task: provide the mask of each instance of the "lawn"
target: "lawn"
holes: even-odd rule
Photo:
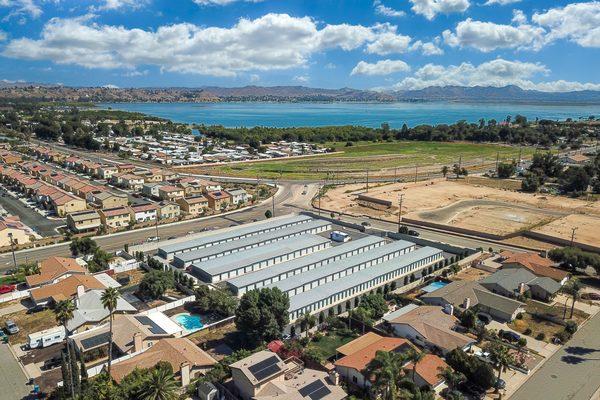
[[[323,360],[325,360],[335,356],[337,354],[336,349],[345,344],[355,339],[357,337],[353,335],[347,336],[343,336],[332,332],[320,338],[316,338],[311,341],[307,347],[307,349],[313,349],[317,351],[321,356]]]
[[[531,300],[527,301],[526,312],[521,320],[516,319],[508,326],[523,334],[528,327],[533,332],[528,336],[535,337],[542,332],[545,336],[544,341],[550,342],[555,334],[561,332],[564,328],[563,326],[546,320],[535,318],[531,313],[545,313],[553,315],[557,317],[562,318],[565,308],[564,306],[552,306]],[[582,311],[575,309],[572,319],[579,325],[586,320],[589,315]],[[566,316],[569,320],[570,312],[570,304],[566,311]]]
[[[302,158],[239,163],[208,167],[193,168],[194,172],[200,172],[235,176],[250,177],[296,179],[321,179],[326,178],[328,173],[334,172],[343,176],[352,176],[369,169],[375,175],[385,169],[388,174],[396,168],[419,166],[446,165],[450,166],[458,162],[461,155],[463,163],[476,163],[494,164],[498,153],[500,160],[511,160],[518,157],[519,148],[509,146],[489,144],[479,144],[459,142],[411,142],[360,142],[348,147],[341,143],[327,143],[323,146],[333,147],[339,153]],[[530,156],[535,149],[523,148],[522,153],[523,157]]]
[[[29,334],[52,328],[57,326],[54,312],[49,309],[31,314],[26,314],[25,310],[3,316],[0,318],[3,328],[5,321],[11,319],[16,323],[20,330],[20,332],[14,335],[10,335],[9,339],[11,343],[25,343]]]

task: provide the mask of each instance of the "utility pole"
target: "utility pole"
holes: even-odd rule
[[[575,232],[578,230],[578,227],[573,227],[572,230],[571,240],[570,243],[570,247],[573,247],[574,245]]]
[[[398,232],[399,234],[401,229],[402,213],[402,206],[404,194],[399,194],[399,204],[398,223]]]
[[[14,267],[16,273],[17,268],[17,264],[16,259],[14,247],[13,234],[12,232],[9,232],[8,235],[10,242],[11,249]]]

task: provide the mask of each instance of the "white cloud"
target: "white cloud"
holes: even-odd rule
[[[3,21],[7,21],[13,17],[19,17],[28,16],[35,19],[41,16],[43,12],[41,7],[33,0],[0,0],[0,7],[6,7],[10,9],[9,14],[3,18]]]
[[[7,34],[3,31],[0,30],[0,42],[1,42],[7,39]]]
[[[443,32],[445,43],[453,47],[471,47],[483,52],[488,52],[502,48],[523,49],[530,49],[539,50],[543,45],[545,41],[545,31],[541,28],[525,24],[516,26],[499,24],[489,22],[475,21],[469,18],[467,20],[459,22],[456,27],[454,32],[447,30]]]
[[[112,84],[106,84],[102,86],[103,88],[112,89],[118,89],[119,87],[119,86]]]
[[[394,85],[394,89],[403,90],[416,90],[434,86],[465,86],[469,87],[482,86],[502,87],[508,85],[515,85],[524,89],[528,89],[555,92],[585,90],[600,90],[600,84],[563,81],[564,80],[533,82],[532,78],[549,74],[550,70],[542,64],[516,61],[510,61],[502,59],[497,59],[476,65],[466,62],[459,65],[444,66],[433,64],[427,64],[419,69],[410,77],[406,78]]]
[[[420,40],[415,41],[410,47],[410,51],[421,51],[422,54],[426,56],[439,55],[444,55],[444,50],[439,47],[441,41],[441,37],[437,37],[431,42],[423,42]]]
[[[128,77],[133,77],[146,76],[150,73],[149,72],[148,70],[137,71],[139,70],[132,70],[134,71],[129,71],[123,74],[123,76]]]
[[[370,76],[377,75],[388,75],[399,72],[405,72],[410,71],[410,66],[403,61],[399,60],[391,60],[387,59],[385,60],[381,60],[375,63],[368,63],[364,61],[360,61],[353,69],[351,72],[351,75],[366,75]]]
[[[505,5],[517,3],[523,1],[521,0],[488,0],[483,4],[488,6],[497,4],[498,5]]]
[[[405,11],[396,10],[390,7],[384,5],[381,1],[382,0],[375,0],[373,4],[375,9],[376,14],[377,14],[388,17],[402,17],[406,15]]]
[[[260,76],[257,74],[251,74],[249,77],[250,82],[253,83],[260,81]]]
[[[102,0],[100,5],[90,7],[90,11],[102,11],[109,10],[107,11],[115,10],[119,10],[125,8],[138,9],[148,4],[149,0]]]
[[[469,0],[410,0],[413,5],[411,9],[416,13],[424,16],[428,19],[431,20],[435,18],[437,14],[441,14],[458,13],[466,11],[469,8],[470,4]]]
[[[547,37],[548,41],[560,39],[566,39],[574,42],[584,47],[600,47],[600,2],[594,1],[592,2],[570,4],[561,8],[553,8],[543,13],[535,13],[532,17],[532,21],[543,27],[547,28],[549,32]]]
[[[123,68],[133,70],[141,66],[155,65],[164,71],[201,74],[217,76],[233,76],[240,72],[275,70],[280,70],[304,66],[314,53],[330,49],[353,50],[366,45],[366,52],[381,54],[406,49],[410,38],[394,34],[396,27],[384,24],[371,27],[345,24],[337,25],[326,25],[319,30],[314,20],[308,17],[293,17],[286,14],[267,14],[254,20],[242,18],[234,25],[228,28],[216,27],[202,27],[188,23],[160,26],[156,30],[132,29],[95,23],[93,14],[69,19],[53,18],[46,23],[38,39],[22,38],[9,41],[4,48],[2,55],[14,58],[33,60],[50,60],[60,64],[71,64],[91,68]],[[391,37],[381,35],[392,33]]]
[[[397,33],[397,26],[389,24],[380,24],[375,27],[376,34],[366,48],[366,53],[373,54],[383,55],[403,53],[408,50],[411,41],[411,37]]]
[[[261,0],[193,0],[194,2],[195,3],[202,6],[211,5],[223,6],[226,5],[240,1],[245,2],[251,2],[255,3],[263,1]]]
[[[306,83],[311,79],[306,75],[298,75],[293,77],[293,80],[298,82],[301,83]]]
[[[522,10],[514,9],[513,12],[513,16],[510,22],[520,25],[526,24],[528,21],[526,16]]]

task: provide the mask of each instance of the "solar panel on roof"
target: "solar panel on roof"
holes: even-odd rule
[[[302,397],[308,397],[312,400],[319,400],[331,393],[330,389],[326,387],[324,383],[320,380],[317,380],[305,386],[298,391]]]
[[[151,333],[156,334],[166,334],[167,332],[163,330],[163,329],[147,316],[136,316],[135,318],[142,324],[146,326],[150,331]]]
[[[272,356],[256,364],[249,367],[249,370],[258,381],[260,381],[267,377],[272,375],[281,370],[278,364],[279,360],[277,356]]]
[[[106,332],[99,335],[81,340],[81,344],[84,350],[87,350],[104,344],[108,344],[110,339],[110,332]]]

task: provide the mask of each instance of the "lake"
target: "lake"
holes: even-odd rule
[[[358,125],[378,128],[384,121],[394,128],[399,128],[405,123],[411,127],[421,124],[449,124],[461,120],[476,122],[481,118],[503,120],[509,115],[514,116],[520,114],[531,120],[538,118],[542,119],[563,120],[567,118],[586,118],[591,115],[600,116],[600,105],[552,105],[465,103],[438,102],[416,103],[405,102],[391,103],[273,103],[251,102],[233,102],[229,103],[108,103],[98,104],[99,107],[138,112],[167,119],[181,123],[193,123],[231,127],[244,126],[248,127],[259,126],[282,127],[303,126]]]

